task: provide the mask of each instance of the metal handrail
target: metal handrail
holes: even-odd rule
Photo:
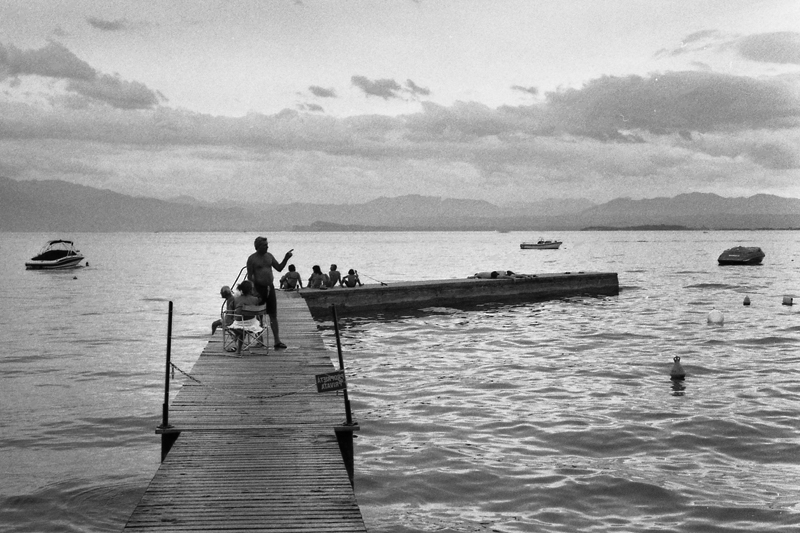
[[[247,268],[247,266],[241,268],[236,278],[231,286],[230,285],[232,292],[235,288],[237,283],[242,275],[242,274]],[[220,311],[221,318],[226,310],[225,308],[227,301],[223,301]]]

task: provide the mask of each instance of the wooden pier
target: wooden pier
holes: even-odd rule
[[[169,406],[169,427],[157,429],[162,436],[162,464],[127,523],[124,531],[160,532],[171,531],[211,531],[327,532],[367,532],[352,487],[352,431],[358,427],[345,425],[344,400],[334,392],[318,393],[314,376],[336,371],[306,304],[298,294],[278,291],[278,310],[281,340],[290,347],[286,350],[256,349],[236,359],[224,351],[219,331],[191,369],[180,369],[190,374]]]

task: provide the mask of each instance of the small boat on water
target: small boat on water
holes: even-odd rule
[[[553,240],[546,240],[540,239],[536,242],[524,242],[520,244],[520,249],[558,249],[561,245],[563,241]]]
[[[41,269],[45,270],[66,269],[74,268],[78,267],[85,258],[79,251],[74,248],[74,242],[67,240],[58,239],[48,241],[38,254],[25,263],[26,270],[37,270]]]
[[[759,265],[766,254],[758,247],[748,247],[738,246],[725,250],[719,257],[717,262],[721,265]]]

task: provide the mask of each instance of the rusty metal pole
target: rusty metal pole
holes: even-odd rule
[[[171,343],[172,329],[173,307],[173,302],[169,300],[168,315],[168,327],[167,334],[166,357],[165,385],[164,400],[162,407],[162,423],[159,427],[160,429],[164,429],[172,427],[169,423],[169,415],[168,411],[169,397],[169,390],[171,363]]]
[[[351,486],[354,488],[354,436],[353,432],[360,429],[358,423],[353,422],[345,377],[345,385],[343,392],[346,415],[346,422],[343,424],[334,428],[342,457],[346,468]],[[334,305],[329,306],[333,317],[339,362],[339,370],[343,373],[345,371],[338,323],[338,319]]]
[[[330,307],[334,323],[335,333],[337,346],[339,365],[339,369],[342,373],[345,371],[341,345],[337,314],[336,313],[335,304]],[[351,408],[348,395],[347,387],[345,386],[343,392],[346,415],[346,425],[351,425],[353,424],[351,412]]]
[[[162,407],[162,423],[158,428],[157,433],[161,433],[161,461],[163,463],[172,446],[176,441],[181,432],[177,431],[170,431],[173,427],[169,422],[169,413],[168,409],[169,403],[169,390],[170,374],[172,369],[171,360],[171,344],[172,330],[173,302],[169,300],[167,341],[166,352],[165,387],[164,400]]]

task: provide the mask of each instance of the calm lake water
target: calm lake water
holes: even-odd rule
[[[482,232],[446,233],[267,234],[275,256],[294,248],[293,262],[306,280],[314,264],[358,269],[364,282],[462,278],[479,271],[501,269],[519,272],[610,271],[619,273],[621,292],[618,297],[572,298],[514,306],[488,306],[471,309],[432,308],[420,313],[342,319],[341,324],[352,406],[362,429],[356,442],[356,492],[369,532],[798,531],[800,518],[800,305],[782,306],[784,295],[800,303],[800,232],[783,231],[699,232],[566,232],[541,236],[565,240],[557,251],[519,250],[519,244],[540,234]],[[189,370],[209,338],[211,322],[220,308],[219,286],[232,283],[252,249],[253,233],[72,234],[0,233],[3,308],[0,312],[0,528],[4,531],[120,531],[158,467],[160,442],[153,429],[160,423],[168,300],[174,302],[172,361]],[[68,272],[24,271],[24,264],[48,238],[73,238],[91,266]],[[719,267],[717,255],[734,245],[761,246],[767,255],[758,267]],[[680,355],[688,378],[678,385],[668,379],[673,356]],[[318,324],[335,358],[332,322]],[[709,325],[705,318],[714,307],[725,314],[724,325]]]

